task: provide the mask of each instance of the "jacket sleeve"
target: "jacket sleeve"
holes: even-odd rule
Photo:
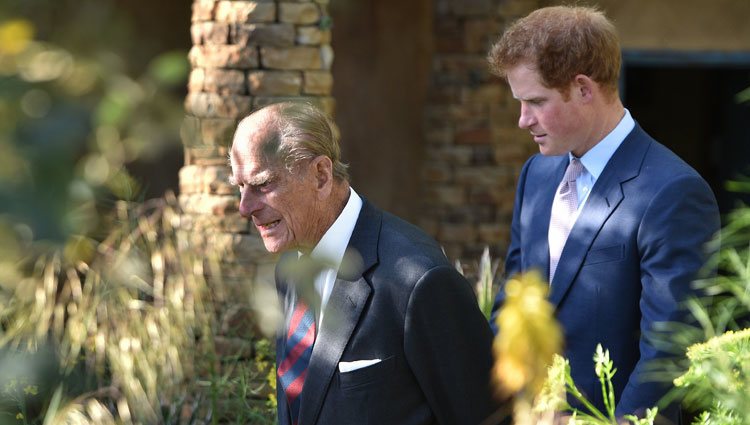
[[[637,241],[640,258],[641,290],[640,306],[641,312],[641,335],[639,344],[640,358],[623,391],[616,409],[618,416],[634,413],[642,413],[647,408],[657,405],[669,388],[665,383],[650,382],[645,373],[651,361],[669,356],[669,354],[659,351],[649,339],[656,323],[665,322],[684,322],[688,317],[682,303],[695,292],[692,283],[704,265],[708,256],[706,244],[720,228],[719,212],[714,195],[706,183],[698,175],[686,174],[671,181],[655,196],[645,211],[638,232]]]
[[[493,413],[496,407],[490,390],[490,375],[492,364],[492,336],[489,326],[479,309],[472,289],[467,281],[452,267],[446,265],[433,268],[423,275],[413,290],[408,303],[404,334],[404,351],[408,362],[439,424],[457,424],[466,425],[479,424]]]

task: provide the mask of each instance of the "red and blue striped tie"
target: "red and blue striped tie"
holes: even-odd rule
[[[277,371],[278,379],[283,389],[290,407],[292,423],[296,425],[299,418],[300,402],[300,397],[304,384],[316,334],[316,325],[314,312],[304,302],[298,299],[290,321],[283,359],[279,365]]]

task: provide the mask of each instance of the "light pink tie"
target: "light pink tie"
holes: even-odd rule
[[[578,206],[578,200],[576,184],[576,179],[582,174],[584,167],[578,158],[573,158],[570,162],[567,168],[564,176],[556,192],[552,207],[548,236],[550,260],[550,265],[549,282],[551,283],[554,277],[560,257],[569,234],[575,222]]]

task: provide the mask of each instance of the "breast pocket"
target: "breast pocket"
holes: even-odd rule
[[[339,373],[339,383],[341,389],[350,389],[370,385],[384,380],[391,375],[395,367],[395,357],[391,356],[378,363],[359,369],[348,372]]]
[[[615,245],[612,246],[590,250],[587,254],[583,266],[610,262],[619,261],[624,258],[625,250],[625,245]]]

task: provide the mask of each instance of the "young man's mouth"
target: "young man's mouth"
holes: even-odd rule
[[[546,134],[539,134],[531,133],[532,136],[534,141],[537,142],[537,143],[542,141],[546,136]]]

